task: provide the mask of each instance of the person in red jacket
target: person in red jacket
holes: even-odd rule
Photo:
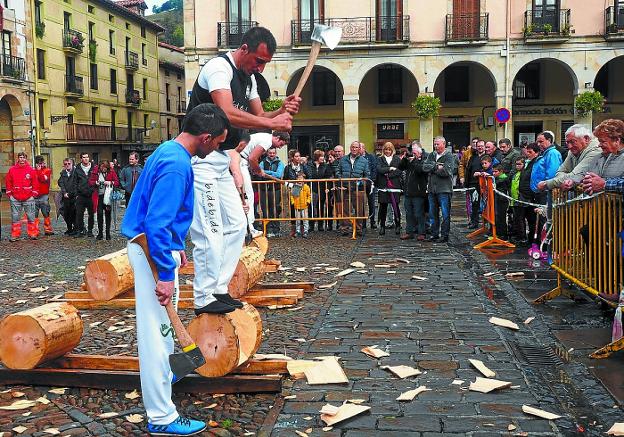
[[[93,195],[95,196],[97,192],[97,200],[94,199],[94,204],[96,204],[97,215],[98,231],[97,240],[103,240],[103,214],[105,218],[106,234],[106,240],[111,240],[110,230],[111,224],[111,203],[110,198],[105,199],[106,189],[113,189],[119,187],[119,180],[109,161],[102,160],[97,167],[98,171],[91,174],[88,182],[89,186],[97,188]]]
[[[51,178],[51,169],[47,167],[44,157],[40,155],[35,157],[35,168],[39,185],[39,196],[35,198],[35,226],[39,235],[39,213],[40,211],[44,218],[44,231],[45,235],[52,235],[54,234],[51,223],[50,214],[49,194]]]
[[[5,179],[6,187],[6,193],[10,200],[11,209],[12,227],[10,241],[16,241],[20,238],[21,232],[21,227],[20,218],[25,212],[28,222],[27,229],[27,233],[30,239],[37,239],[38,231],[35,225],[35,199],[38,195],[39,185],[35,171],[28,162],[26,153],[20,151],[17,163],[9,169]]]

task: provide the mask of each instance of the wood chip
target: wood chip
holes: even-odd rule
[[[99,321],[97,322],[93,322],[89,324],[89,327],[94,327],[99,325],[104,322]]]
[[[61,433],[60,432],[57,428],[49,428],[45,429],[41,432],[53,435],[57,435]]]
[[[363,403],[367,401],[364,399],[350,399],[345,402],[356,404],[358,404],[358,405]]]
[[[519,279],[524,277],[525,276],[524,272],[510,272],[505,275],[506,278],[511,279]]]
[[[307,270],[306,267],[297,267],[296,270],[298,272],[305,272]]]
[[[525,325],[527,325],[531,323],[535,318],[536,317],[528,317],[524,322]]]
[[[43,396],[38,398],[37,397],[36,402],[42,403],[40,404],[46,405],[50,403],[50,401],[47,397]]]
[[[561,418],[561,416],[539,409],[530,406],[524,405],[522,407],[522,411],[528,414],[543,418],[549,420],[553,420]]]
[[[15,410],[28,409],[36,405],[36,403],[37,402],[24,399],[13,402],[12,404],[4,406],[0,406],[0,410]]]
[[[294,359],[293,358],[283,354],[263,354],[257,353],[252,357],[256,360],[278,360],[291,361]]]
[[[392,266],[389,264],[375,264],[374,267],[377,268],[389,268]]]
[[[331,431],[334,428],[330,426],[326,427],[324,427],[321,429],[325,432]]]
[[[357,273],[363,274],[367,274],[368,272],[368,270],[357,270]]]
[[[304,373],[307,379],[308,384],[312,385],[323,384],[341,384],[348,383],[348,379],[336,357],[330,357],[317,363],[315,366],[304,369]]]
[[[489,322],[495,325],[504,327],[515,330],[519,330],[519,326],[515,323],[509,320],[496,317],[490,317]]]
[[[390,270],[385,273],[389,274],[396,274],[396,271],[392,270]]]
[[[388,370],[401,379],[422,374],[420,370],[412,367],[403,365],[397,366],[381,366],[382,369]]]
[[[128,422],[133,423],[135,424],[140,423],[144,420],[143,416],[139,414],[134,414],[126,416],[125,417],[125,418]]]
[[[204,407],[204,409],[212,409],[216,407],[217,406],[219,405],[216,403],[214,403],[208,406]]]
[[[335,271],[340,269],[337,267],[326,267],[325,270],[329,272],[330,271]]]
[[[412,263],[407,259],[403,258],[395,258],[396,261],[399,262],[407,264],[408,264]]]
[[[295,338],[297,339],[293,339],[297,342],[302,343],[306,343],[307,340],[302,338]]]
[[[321,419],[327,424],[325,425],[331,426],[335,424],[350,418],[358,415],[371,409],[371,407],[367,406],[357,405],[346,403],[339,407],[338,413],[334,415],[321,415]]]
[[[285,400],[289,400],[296,399],[297,397],[297,395],[289,395],[284,397]]]
[[[208,425],[212,427],[216,427],[219,426],[219,423],[213,420],[210,420],[208,423]]]
[[[298,307],[294,308],[290,308],[286,310],[288,311],[298,311],[302,309],[304,307],[300,306]]]
[[[18,426],[11,429],[18,434],[20,434],[27,430],[28,428],[24,426]]]
[[[34,287],[29,289],[30,292],[33,292],[37,293],[45,291],[50,287],[44,286],[46,287]]]
[[[496,375],[496,373],[487,367],[482,361],[474,359],[469,359],[470,364],[473,366],[487,378],[494,378]]]
[[[367,346],[369,347],[365,347],[360,351],[374,358],[379,358],[389,356],[390,354],[380,349],[375,346]]]
[[[19,398],[25,396],[25,393],[18,391],[13,391],[15,392],[11,392],[11,396],[14,398]]]
[[[141,396],[136,389],[129,393],[127,393],[123,396],[127,399],[133,400],[138,398]]]
[[[303,420],[309,421],[313,419],[313,417],[311,416],[307,416],[302,418],[305,419]]]
[[[488,272],[483,274],[484,277],[489,277],[495,275],[500,272]]]
[[[320,413],[323,414],[327,415],[334,416],[338,413],[339,409],[339,407],[332,405],[328,403],[321,408]]]
[[[221,394],[223,393],[219,394],[214,394],[213,393],[212,398],[217,399],[215,398],[220,398],[225,396],[225,394]]]
[[[464,383],[466,381],[462,380],[456,379],[450,384],[455,385],[460,385]]]
[[[295,430],[295,433],[301,437],[309,437],[308,434],[305,433],[301,431],[297,430]]]
[[[107,413],[103,413],[97,416],[99,417],[105,419],[115,417],[119,415],[117,412],[105,412]]]
[[[43,276],[43,273],[27,273],[22,276],[25,278],[33,278],[41,276]]]
[[[507,431],[514,431],[517,427],[515,425],[511,424],[509,424],[507,429],[509,430]]]
[[[61,395],[65,394],[66,390],[68,390],[68,388],[55,388],[48,391],[49,393]]]
[[[343,270],[335,275],[335,277],[342,277],[347,275],[355,271],[353,268],[350,268]]]
[[[617,422],[613,424],[613,425],[607,432],[608,435],[620,436],[624,436],[624,423],[617,423]]]
[[[320,285],[316,288],[323,289],[328,289],[334,287],[338,282],[336,281],[329,284],[321,285]]]
[[[484,393],[488,393],[492,391],[510,387],[512,383],[504,381],[493,379],[477,377],[475,382],[470,382],[469,390]]]
[[[27,302],[26,300],[18,300],[14,303],[17,304],[23,304]]]
[[[410,278],[414,279],[423,281],[428,279],[425,277],[415,275]]]
[[[358,261],[355,261],[350,264],[351,267],[358,268],[364,268],[367,266],[363,263]]]
[[[309,428],[305,430],[305,433],[309,434],[312,433],[313,429],[311,428]]]
[[[429,389],[425,386],[421,386],[417,388],[403,393],[395,400],[400,401],[411,401],[417,396],[421,393],[425,392],[426,391],[431,391],[431,389]]]

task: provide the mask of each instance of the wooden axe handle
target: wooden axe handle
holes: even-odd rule
[[[184,352],[186,352],[196,346],[195,343],[182,323],[175,309],[171,300],[165,307],[167,314],[171,322],[176,335],[181,346]],[[138,244],[143,250],[151,269],[156,283],[159,281],[157,269],[152,258],[151,258],[147,241],[146,234],[142,233],[133,238],[130,242]]]
[[[311,73],[316,61],[320,51],[321,43],[317,41],[313,41],[307,64],[305,68],[294,92],[294,97],[299,97]]]

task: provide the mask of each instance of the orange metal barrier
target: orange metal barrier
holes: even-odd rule
[[[485,234],[489,231],[487,224],[488,222],[493,235],[487,239],[487,240],[473,247],[478,250],[486,248],[496,247],[515,248],[515,245],[499,238],[497,234],[495,219],[495,197],[493,184],[495,179],[492,177],[479,176],[479,187],[481,196],[485,203],[485,206],[482,212],[483,222],[482,227],[467,235],[470,238]]]
[[[293,214],[292,201],[293,189],[297,192],[296,184],[304,183],[308,186],[312,194],[311,207],[311,214],[302,220],[325,222],[336,220],[342,222],[341,226],[353,226],[352,236],[355,240],[358,229],[358,220],[368,220],[366,184],[369,179],[361,178],[344,178],[342,179],[318,179],[267,181],[253,181],[254,192],[258,193],[258,205],[256,220],[262,222],[265,234],[267,233],[267,227],[270,222],[292,222],[298,219]]]

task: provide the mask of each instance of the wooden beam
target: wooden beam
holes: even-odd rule
[[[85,369],[43,369],[21,370],[6,369],[2,367],[0,371],[0,385],[25,385],[71,387],[124,390],[140,389],[140,380],[138,372],[117,370],[104,371]],[[197,393],[272,393],[281,391],[282,377],[277,375],[262,376],[252,375],[232,375],[216,378],[206,378],[196,374],[192,374],[173,385],[174,392]]]
[[[248,374],[263,375],[284,374],[288,374],[287,365],[288,361],[282,360],[254,360],[252,359],[242,365],[233,371],[234,374]]]
[[[251,296],[257,297],[262,296],[283,296],[287,297],[291,296],[300,299],[304,297],[304,289],[253,289],[244,295],[245,298]]]
[[[109,301],[96,301],[92,299],[65,299],[62,298],[58,299],[51,299],[47,302],[66,302],[79,309],[130,309],[135,308],[135,299],[131,298],[113,299]],[[194,309],[194,302],[192,298],[181,298],[178,302],[178,309]]]
[[[298,303],[298,299],[296,297],[286,296],[251,296],[245,295],[240,298],[240,300],[248,303],[254,306],[259,307],[263,307],[275,305],[294,305]]]
[[[282,288],[297,288],[302,289],[306,291],[313,291],[315,282],[287,282],[283,283],[277,282],[260,282],[253,288],[271,288],[275,289]]]

